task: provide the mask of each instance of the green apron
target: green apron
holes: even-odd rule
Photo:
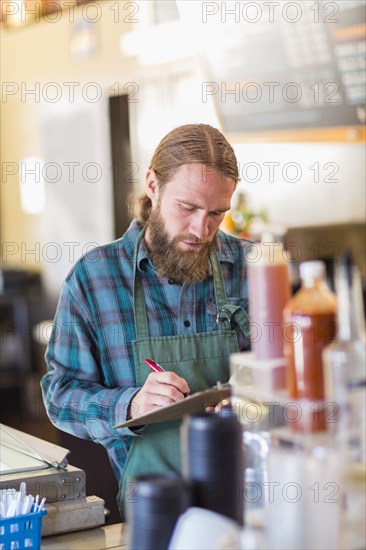
[[[144,361],[147,357],[155,360],[167,370],[172,371],[186,380],[192,393],[210,388],[218,382],[227,382],[229,378],[229,354],[239,351],[236,332],[231,329],[230,319],[233,314],[239,326],[248,337],[249,333],[249,319],[242,307],[226,304],[226,297],[220,265],[214,248],[210,257],[213,275],[216,301],[218,314],[217,319],[218,331],[199,333],[187,335],[150,337],[142,284],[137,271],[137,258],[139,246],[144,234],[144,228],[137,239],[134,257],[134,308],[136,331],[136,339],[133,343],[133,347],[136,375],[136,383],[138,387],[143,386],[150,372]],[[124,502],[133,496],[135,492],[130,482],[133,477],[152,473],[181,472],[181,466],[179,421],[170,421],[146,426],[141,436],[134,437],[129,451],[120,485],[118,499],[121,510]]]

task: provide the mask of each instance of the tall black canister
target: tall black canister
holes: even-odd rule
[[[186,417],[182,423],[181,434],[183,469],[184,476],[190,485],[192,505],[209,509],[226,516],[236,521],[242,526],[244,522],[244,460],[242,444],[242,428],[234,412],[229,410],[224,410],[219,414],[212,414]]]
[[[136,489],[127,502],[127,521],[129,528],[129,548],[139,550],[167,550],[174,528],[179,516],[185,511],[189,504],[189,496],[184,482],[180,477],[168,474],[164,475],[151,475],[134,477],[130,485]]]

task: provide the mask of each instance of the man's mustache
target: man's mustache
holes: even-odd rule
[[[183,241],[196,244],[209,244],[213,241],[209,240],[203,240],[193,235],[182,235],[173,240],[178,241]]]

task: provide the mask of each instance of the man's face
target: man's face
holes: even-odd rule
[[[225,214],[230,208],[230,201],[235,188],[234,181],[215,171],[201,164],[187,164],[179,167],[170,181],[160,190],[154,172],[149,171],[147,175],[147,191],[152,203],[152,210],[147,228],[146,239],[154,264],[160,275],[173,278],[178,282],[196,282],[207,277],[209,270],[209,253],[219,226]]]

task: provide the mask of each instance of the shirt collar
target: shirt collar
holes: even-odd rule
[[[223,263],[226,262],[234,264],[235,260],[234,254],[235,250],[232,245],[229,236],[225,233],[219,229],[217,236],[216,243],[216,248],[217,254],[219,261]]]
[[[126,232],[126,236],[128,237],[128,245],[132,261],[133,261],[135,249],[137,243],[137,239],[142,229],[141,223],[137,219],[133,219],[129,227]],[[137,258],[137,266],[139,270],[143,272],[146,270],[145,267],[147,262],[151,262],[144,238],[141,240],[139,248]]]
[[[144,238],[143,238],[141,242],[139,247],[137,259],[138,263],[138,267],[140,271],[146,271],[145,267],[147,263],[151,263],[151,262]]]

